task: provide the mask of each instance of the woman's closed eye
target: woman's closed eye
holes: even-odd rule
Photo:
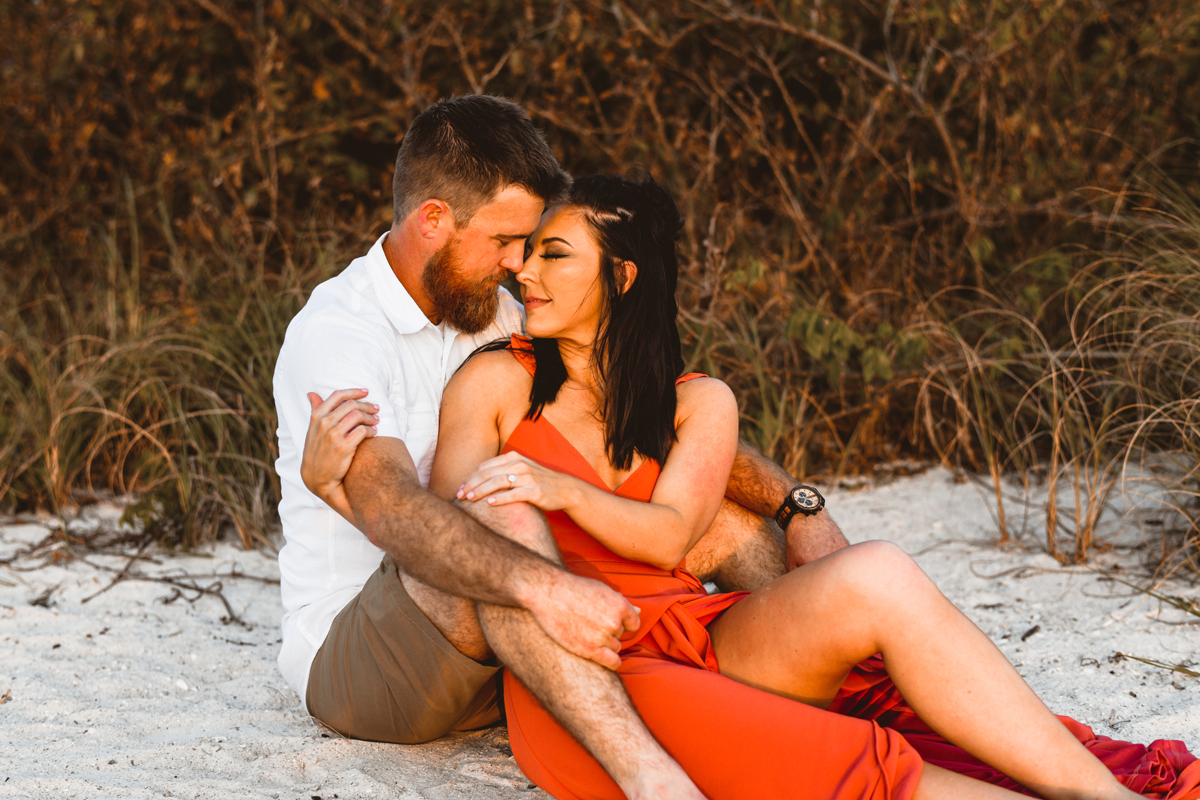
[[[569,253],[553,250],[548,250],[539,255],[541,258],[547,260],[552,260],[567,257]]]

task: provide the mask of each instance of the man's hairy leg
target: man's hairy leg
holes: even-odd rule
[[[471,658],[484,659],[493,651],[573,736],[596,758],[631,800],[646,798],[674,798],[699,800],[701,793],[646,729],[616,674],[586,659],[572,655],[548,637],[530,613],[522,609],[466,601],[433,589],[405,576],[404,581],[414,601],[456,648]],[[558,563],[561,559],[541,512],[523,503],[496,508],[483,503],[459,503],[460,507],[490,529]]]
[[[755,591],[785,573],[784,534],[773,522],[725,498],[711,527],[687,555],[686,568],[704,582],[714,582],[720,591]]]

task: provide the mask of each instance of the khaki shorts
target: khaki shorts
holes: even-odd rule
[[[453,730],[468,730],[499,722],[502,708],[500,668],[477,662],[458,651],[416,606],[402,585],[394,560],[386,555],[377,571],[369,579],[357,597],[338,614],[312,665],[307,688],[307,707],[312,716],[344,736],[381,742],[416,743],[433,740]]]

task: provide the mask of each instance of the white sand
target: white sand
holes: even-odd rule
[[[524,779],[511,757],[503,728],[459,735],[417,748],[348,741],[326,734],[305,715],[277,672],[279,586],[243,578],[221,578],[224,593],[246,626],[221,621],[227,613],[219,598],[188,593],[166,604],[175,591],[166,584],[127,580],[84,604],[82,600],[108,585],[112,574],[73,560],[26,573],[0,567],[0,696],[11,692],[0,706],[0,797],[243,798],[545,798]],[[1186,615],[1084,569],[1065,569],[1033,548],[991,546],[996,529],[984,494],[940,469],[866,490],[830,492],[830,508],[851,539],[887,538],[908,549],[953,600],[991,636],[1052,708],[1093,726],[1099,734],[1140,741],[1174,737],[1200,748],[1200,680],[1115,656],[1119,652],[1175,663],[1200,661],[1200,631]],[[145,574],[201,575],[231,571],[277,579],[274,559],[220,543],[201,557],[151,553],[158,564],[138,563]],[[42,524],[0,526],[0,559],[46,535]],[[126,559],[94,556],[90,560],[120,570]],[[115,511],[92,507],[90,515],[112,520]],[[48,590],[47,607],[29,605]],[[196,577],[202,587],[218,579]]]

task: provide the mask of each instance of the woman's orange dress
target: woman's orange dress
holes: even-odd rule
[[[889,679],[879,657],[870,658],[854,670],[827,711],[756,689],[720,675],[706,626],[747,594],[743,592],[708,595],[700,582],[682,566],[668,571],[615,555],[560,511],[546,515],[569,571],[601,581],[621,593],[640,610],[640,629],[622,638],[620,678],[651,733],[711,800],[799,798],[830,800],[911,798],[924,761],[1019,791],[1022,787],[938,736],[913,713]],[[527,777],[561,800],[621,800],[625,796],[599,764],[554,720],[510,671],[504,673],[504,697],[513,754]],[[1160,740],[1147,747],[1096,736],[1083,724],[1061,717],[1073,734],[1130,788],[1149,797],[1200,800],[1200,763],[1180,742]],[[609,491],[590,464],[545,417],[520,422],[503,448]],[[614,493],[621,497],[648,503],[660,472],[659,463],[648,459]],[[527,341],[515,336],[510,349],[532,374],[534,365]]]

